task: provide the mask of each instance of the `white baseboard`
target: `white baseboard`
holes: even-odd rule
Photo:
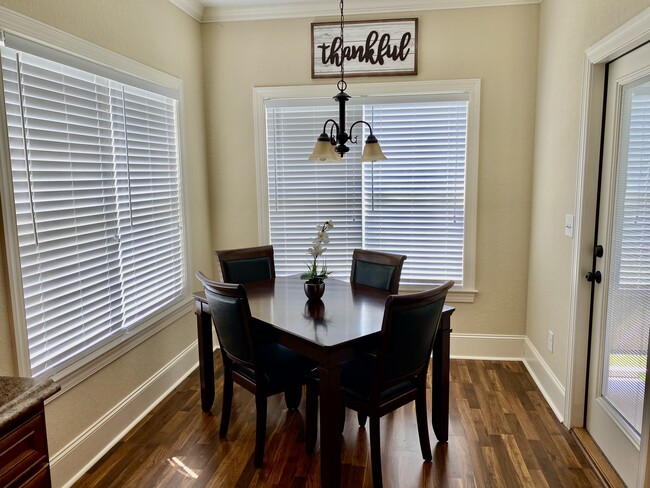
[[[522,361],[524,357],[524,348],[525,336],[519,335],[466,334],[452,332],[450,342],[450,354],[451,358],[474,359],[503,360]]]
[[[190,374],[198,366],[197,353],[197,343],[195,341],[159,371],[66,446],[51,457],[51,466],[52,486],[57,487],[70,487],[132,428]]]
[[[450,354],[452,358],[498,360],[504,361],[510,360],[523,362],[541,392],[560,422],[564,419],[565,389],[530,341],[526,336],[520,335],[459,334],[451,333]]]
[[[561,423],[564,419],[565,389],[528,338],[525,338],[525,346],[524,363],[536,384]]]

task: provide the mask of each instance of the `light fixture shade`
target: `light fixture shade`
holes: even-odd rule
[[[381,160],[385,160],[389,159],[383,153],[376,137],[372,134],[368,136],[361,158],[361,162],[371,162]]]
[[[312,153],[308,158],[308,160],[326,162],[336,162],[342,160],[341,156],[334,150],[334,147],[331,143],[329,138],[326,133],[322,133],[319,137]]]

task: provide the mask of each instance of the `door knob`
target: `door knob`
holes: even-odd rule
[[[598,258],[602,258],[604,253],[604,250],[602,245],[596,245],[594,249],[594,256]]]
[[[585,277],[587,281],[591,283],[592,282],[600,283],[602,279],[602,276],[600,271],[595,271],[597,272],[588,272]]]

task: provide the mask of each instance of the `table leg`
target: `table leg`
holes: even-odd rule
[[[342,408],[340,385],[340,367],[329,369],[319,367],[320,381],[320,420],[321,452],[321,488],[339,488],[341,484],[341,433],[342,429],[340,412]]]
[[[451,313],[441,316],[441,324],[435,339],[433,348],[432,365],[432,423],[434,432],[439,442],[447,442],[448,438],[449,412],[449,370],[450,348],[450,319]]]
[[[201,395],[201,405],[202,411],[206,412],[210,411],[214,401],[215,391],[213,348],[212,333],[211,314],[203,310],[201,304],[197,302],[197,307],[195,312],[197,316],[197,329],[199,362],[199,368]]]

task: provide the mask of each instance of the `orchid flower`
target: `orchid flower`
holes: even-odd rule
[[[326,233],[334,227],[332,220],[327,220],[321,225],[316,226],[317,232],[316,237],[311,240],[312,245],[308,249],[308,254],[314,259],[308,265],[307,273],[301,274],[301,278],[309,281],[316,282],[326,279],[331,272],[328,271],[325,264],[322,265],[319,272],[317,260],[327,249],[327,248],[323,246],[330,243],[330,236]]]

